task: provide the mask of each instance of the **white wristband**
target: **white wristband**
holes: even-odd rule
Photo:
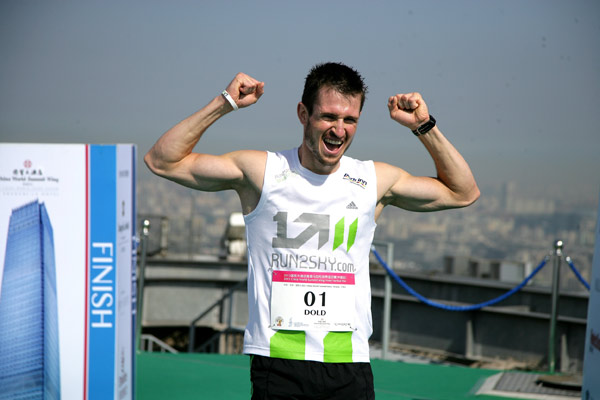
[[[238,110],[239,108],[232,97],[231,96],[227,91],[228,90],[223,90],[222,94],[225,99],[229,102],[232,107],[234,111]]]

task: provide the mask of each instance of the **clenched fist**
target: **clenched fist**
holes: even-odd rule
[[[419,93],[415,92],[414,93],[402,94],[396,94],[395,96],[391,96],[388,101],[388,108],[390,112],[390,117],[396,121],[412,130],[414,130],[429,120],[429,112],[426,104],[422,97]]]

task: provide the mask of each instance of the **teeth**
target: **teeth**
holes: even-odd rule
[[[342,141],[341,140],[337,140],[328,138],[325,138],[324,141],[330,144],[335,145],[341,145],[342,143]]]

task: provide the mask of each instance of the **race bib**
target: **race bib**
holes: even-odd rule
[[[272,277],[271,304],[271,329],[293,330],[354,331],[355,291],[355,275],[351,273],[334,273],[274,270]]]

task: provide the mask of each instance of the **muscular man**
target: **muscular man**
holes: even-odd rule
[[[298,117],[303,127],[303,140],[298,148],[276,153],[244,150],[218,156],[193,152],[194,147],[208,127],[227,113],[256,103],[264,93],[264,83],[242,73],[237,75],[222,94],[217,96],[207,105],[166,132],[145,156],[146,165],[156,174],[201,191],[234,190],[238,193],[245,219],[248,245],[248,277],[249,321],[245,331],[244,353],[252,355],[251,370],[252,399],[307,398],[373,399],[374,395],[368,341],[372,328],[370,304],[369,253],[377,219],[385,206],[391,205],[414,211],[431,211],[468,206],[478,199],[479,191],[468,164],[440,131],[420,93],[397,94],[388,99],[390,118],[413,131],[434,160],[437,177],[416,177],[398,167],[380,162],[360,161],[344,156],[354,137],[367,90],[362,77],[353,69],[337,62],[316,65],[307,76],[301,102],[297,106]]]

